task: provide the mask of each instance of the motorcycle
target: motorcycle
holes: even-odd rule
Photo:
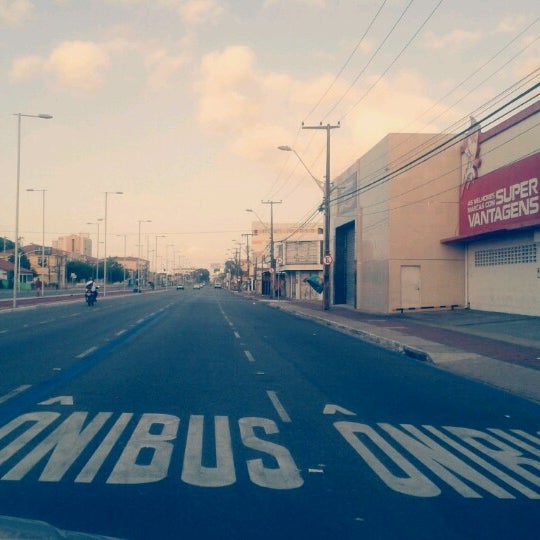
[[[94,304],[97,300],[97,291],[92,291],[88,289],[85,292],[85,299],[88,305],[89,306],[93,306]]]

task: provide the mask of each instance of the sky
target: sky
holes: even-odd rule
[[[275,222],[302,223],[320,205],[322,193],[310,174],[322,180],[325,174],[326,132],[302,129],[302,125],[341,125],[331,131],[331,178],[339,174],[390,132],[446,132],[540,68],[540,5],[537,0],[492,1],[437,0],[0,0],[0,235],[14,239],[17,178],[17,113],[28,115],[51,114],[53,119],[21,117],[21,144],[19,233],[25,244],[42,242],[42,193],[26,191],[45,189],[45,243],[70,234],[89,233],[96,248],[97,219],[104,218],[107,199],[107,256],[128,254],[137,257],[140,227],[144,253],[158,246],[158,256],[174,256],[176,265],[202,267],[227,260],[256,220],[269,221],[269,207],[261,201],[283,201],[274,207]],[[279,151],[281,145],[291,146],[297,153]]]

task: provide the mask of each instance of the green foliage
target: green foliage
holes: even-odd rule
[[[0,249],[3,251],[7,251],[11,250],[15,248],[14,242],[4,237],[2,237],[0,241]]]
[[[192,272],[191,277],[194,282],[197,283],[209,282],[210,280],[210,274],[208,270],[203,268],[200,268]]]
[[[71,281],[71,275],[75,273],[77,281],[84,280],[86,281],[95,276],[95,267],[83,261],[74,260],[68,262],[66,266],[66,278]]]
[[[107,258],[107,281],[112,283],[119,282],[123,281],[125,272],[123,265],[117,262],[117,260],[113,258]]]

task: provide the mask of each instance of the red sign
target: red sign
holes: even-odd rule
[[[510,228],[518,228],[540,224],[540,153],[523,160],[506,166],[487,174],[464,186],[460,200],[460,236],[470,236]]]

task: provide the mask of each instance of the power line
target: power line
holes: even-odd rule
[[[433,16],[444,0],[440,0],[431,12],[400,51],[397,55],[377,79],[354,104],[349,109],[342,117],[342,119],[349,115],[352,110],[358,106],[373,89],[377,85],[393,66],[418,35],[424,27]],[[336,108],[337,104],[327,113],[330,114]],[[346,94],[342,95],[344,99]],[[407,7],[408,10],[410,4]]]
[[[439,144],[391,172],[376,179],[367,184],[356,189],[349,193],[333,198],[332,202],[349,197],[356,193],[360,193],[368,190],[382,183],[385,183],[395,176],[410,169],[415,166],[424,162],[431,157],[440,153],[463,139],[470,129],[468,126],[467,128],[450,137],[445,141]],[[535,90],[540,87],[540,83],[536,83],[534,86],[514,98],[507,103],[488,114],[477,123],[482,124],[499,113],[513,103],[526,96]]]
[[[356,44],[352,51],[347,58],[345,62],[340,69],[334,78],[332,82],[321,96],[317,102],[307,114],[304,121],[314,112],[324,99],[335,84],[342,73],[351,60],[375,22],[385,5],[388,0],[383,0],[382,4],[380,5],[378,10],[367,27],[360,39]]]
[[[409,2],[384,38],[377,48],[371,56],[368,61],[362,69],[352,81],[347,89],[329,111],[325,114],[323,118],[327,118],[335,109],[347,95],[356,83],[360,77],[364,74],[367,69],[371,64],[377,55],[391,35],[402,20],[414,1],[415,0],[410,0]]]

